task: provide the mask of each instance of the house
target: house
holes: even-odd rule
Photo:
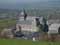
[[[49,29],[48,34],[56,34],[54,33],[58,34],[58,30],[60,26],[60,23],[54,23],[50,25],[49,24]]]
[[[49,15],[47,23],[49,27],[49,29],[48,33],[58,33],[58,29],[60,26],[60,16],[58,15],[54,16],[56,15]]]
[[[31,16],[27,15],[26,18],[26,20],[24,20],[24,18],[25,12],[23,11],[19,14],[16,26],[16,30],[19,31],[19,27],[21,27],[21,31],[25,31],[32,32],[37,32],[38,31],[36,25],[36,18],[38,18],[38,19],[41,24],[45,24],[43,22],[43,17],[41,16],[42,17]]]
[[[24,11],[22,12],[18,15],[18,17],[16,25],[16,32],[19,31],[20,31],[26,35],[24,36],[31,37],[32,37],[33,33],[36,37],[35,33],[36,34],[38,35],[40,29],[37,27],[37,25],[44,24],[42,20],[43,20],[43,19],[42,15],[41,17],[33,16],[27,15]],[[37,34],[37,32],[38,32],[38,33]]]
[[[59,36],[58,36],[60,32],[60,23],[54,23],[50,25],[49,26],[48,36],[49,40],[53,41],[58,40],[59,40]]]
[[[28,31],[33,32],[37,32],[36,27],[36,23],[35,18],[39,18],[40,17],[36,17],[28,16],[26,20],[24,22],[24,18],[22,17],[21,16],[19,22],[18,20],[16,27],[17,25],[17,31],[18,29],[19,31],[18,26],[21,26],[22,31]]]
[[[48,20],[49,21],[47,21],[49,25],[53,24],[54,23],[60,23],[60,16],[58,12],[54,12],[56,13],[50,14],[47,16]]]

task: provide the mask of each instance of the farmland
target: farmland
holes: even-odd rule
[[[10,27],[16,24],[16,20],[14,19],[0,19],[0,31],[3,30],[3,29],[8,27],[9,25]]]

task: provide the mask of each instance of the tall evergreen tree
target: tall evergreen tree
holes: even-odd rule
[[[45,18],[43,18],[44,25],[43,26],[43,30],[44,32],[48,32],[48,26]]]

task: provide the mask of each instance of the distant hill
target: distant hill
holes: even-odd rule
[[[60,0],[50,0],[48,1],[49,7],[60,7]]]

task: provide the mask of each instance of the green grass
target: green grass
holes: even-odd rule
[[[14,19],[3,19],[1,20],[0,21],[0,32],[3,28],[14,25],[16,24],[16,20]]]
[[[18,39],[20,40],[16,39],[0,39],[0,45],[60,45],[60,42],[48,42],[40,41],[36,41],[26,40]]]

